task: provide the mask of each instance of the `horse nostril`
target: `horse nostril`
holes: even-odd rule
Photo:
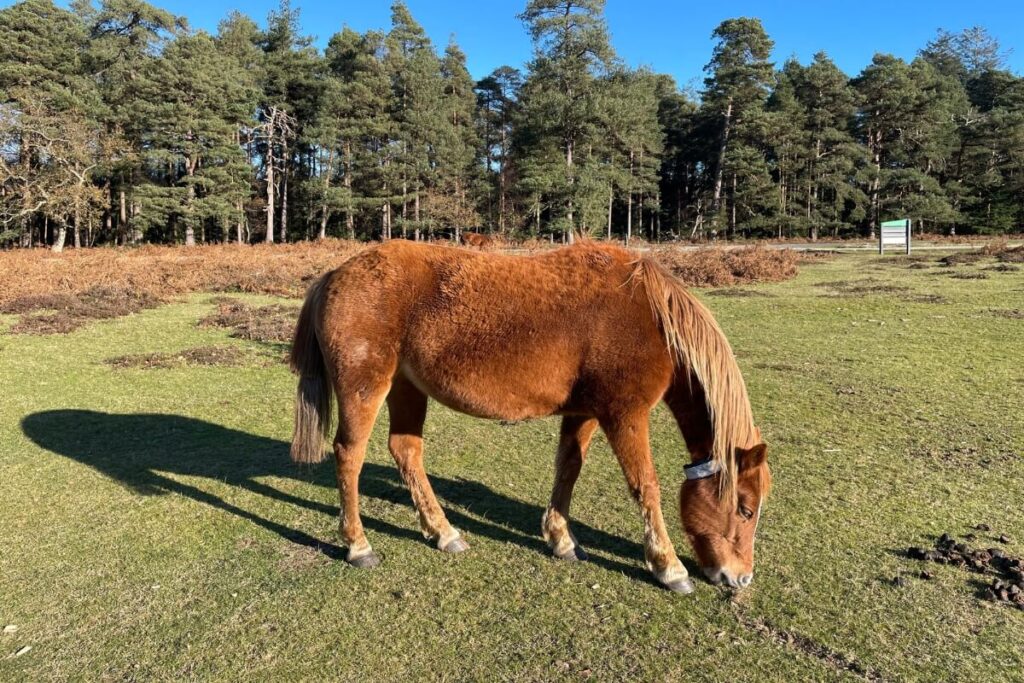
[[[739,583],[741,587],[745,587],[749,586],[752,581],[752,574],[745,574],[739,578]]]

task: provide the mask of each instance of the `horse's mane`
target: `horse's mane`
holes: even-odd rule
[[[656,318],[662,328],[666,343],[678,368],[687,369],[702,385],[713,435],[711,458],[721,466],[719,495],[735,504],[737,475],[736,448],[750,448],[759,441],[745,384],[729,343],[709,310],[686,290],[682,283],[651,258],[643,257],[637,263],[633,276],[642,283]]]

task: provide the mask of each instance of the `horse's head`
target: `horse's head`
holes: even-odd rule
[[[730,497],[719,496],[719,476],[710,461],[701,461],[687,467],[687,478],[682,485],[680,495],[680,513],[684,528],[704,573],[714,583],[724,582],[733,588],[746,587],[752,581],[754,540],[763,501],[770,487],[771,478],[767,462],[767,449],[763,443],[748,449],[736,449],[737,478],[735,507]]]

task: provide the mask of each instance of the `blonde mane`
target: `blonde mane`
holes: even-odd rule
[[[652,259],[644,257],[639,260],[634,275],[641,281],[677,367],[689,370],[702,386],[713,434],[713,443],[710,455],[720,468],[720,496],[735,503],[737,474],[736,448],[750,448],[759,441],[745,384],[729,343],[709,310],[686,290],[682,283]]]

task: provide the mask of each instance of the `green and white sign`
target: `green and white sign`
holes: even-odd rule
[[[885,247],[905,247],[905,253],[909,254],[911,250],[911,219],[899,219],[901,220],[886,221],[881,224],[879,235],[879,254],[884,253]]]

